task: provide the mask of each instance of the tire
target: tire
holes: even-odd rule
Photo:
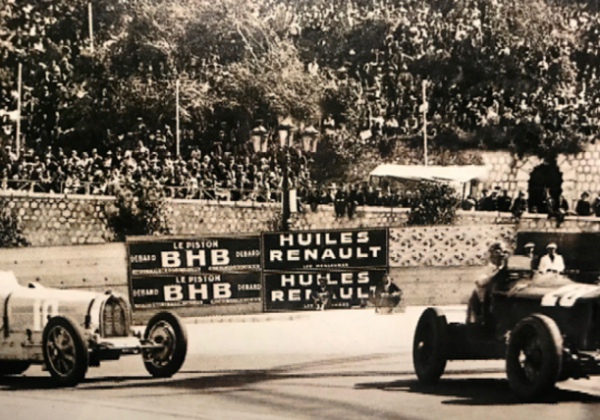
[[[13,375],[18,375],[24,372],[30,367],[31,363],[26,361],[0,361],[0,376]]]
[[[160,312],[153,316],[148,323],[144,334],[144,338],[154,344],[163,344],[164,348],[157,350],[149,350],[144,352],[144,364],[147,371],[154,377],[159,377],[163,378],[170,377],[174,374],[179,371],[185,360],[187,352],[187,333],[184,325],[179,316],[170,312]]]
[[[514,393],[520,398],[527,401],[536,400],[554,387],[560,376],[562,361],[562,338],[559,329],[554,320],[544,315],[536,314],[520,320],[510,334],[506,358],[506,368],[509,384]]]
[[[75,386],[84,379],[88,368],[88,348],[80,329],[73,321],[68,318],[60,316],[57,316],[50,319],[43,331],[42,338],[42,349],[45,365],[56,383],[60,386]]]
[[[447,320],[443,312],[436,308],[427,308],[422,314],[418,322],[415,332],[413,344],[413,364],[418,378],[421,383],[429,385],[437,383],[444,371],[447,360],[447,350],[449,341]]]

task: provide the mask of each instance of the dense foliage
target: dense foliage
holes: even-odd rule
[[[456,217],[456,213],[460,200],[454,188],[448,185],[439,183],[423,183],[419,190],[419,194],[415,196],[413,200],[407,222],[408,225],[444,225],[453,224]]]
[[[236,129],[233,135],[244,141],[259,118],[272,128],[285,116],[311,125],[330,113],[355,136],[362,130],[375,128],[394,118],[399,124],[393,134],[410,139],[420,135],[423,81],[426,85],[428,131],[434,146],[457,149],[473,146],[550,157],[562,152],[574,152],[597,135],[600,92],[598,79],[600,16],[593,1],[513,0],[93,0],[93,52],[88,34],[88,0],[1,0],[0,11],[0,111],[15,118],[18,62],[23,64],[23,131],[28,147],[42,147],[48,144],[84,149],[91,145],[109,147],[126,141],[141,115],[150,129],[175,127],[175,83],[180,79],[183,142],[200,145],[217,132],[223,120]]]
[[[3,200],[0,204],[0,248],[5,248],[22,247],[30,245],[29,241],[23,236],[22,224],[19,217],[9,206],[7,201]]]
[[[124,241],[127,236],[144,235],[166,235],[172,233],[172,229],[169,223],[168,213],[165,200],[161,192],[150,185],[146,185],[142,183],[131,189],[122,189],[117,192],[115,204],[106,209],[108,225],[115,235],[114,241]]]

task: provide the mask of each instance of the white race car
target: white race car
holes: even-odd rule
[[[99,366],[102,360],[116,360],[123,354],[142,354],[147,371],[154,377],[170,377],[178,371],[184,362],[187,351],[187,334],[184,325],[178,316],[169,312],[159,312],[150,319],[143,335],[134,333],[131,327],[132,314],[130,305],[122,296],[108,292],[104,294],[86,291],[61,290],[44,287],[38,283],[32,283],[27,286],[20,285],[12,272],[0,272],[0,312],[2,316],[0,323],[0,375],[15,375],[23,373],[31,364],[43,364],[59,386],[73,386],[83,380],[89,366]]]

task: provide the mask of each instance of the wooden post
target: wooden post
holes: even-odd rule
[[[18,86],[17,109],[16,131],[15,142],[15,152],[18,158],[20,155],[20,142],[21,120],[21,112],[22,104],[21,106],[22,88],[22,63],[18,63]]]
[[[428,110],[428,104],[426,100],[426,89],[427,81],[423,79],[422,84],[422,97],[423,105],[422,103],[423,117],[423,131],[424,153],[424,163],[426,167],[428,164],[428,155],[427,132],[427,119],[426,115]]]
[[[179,97],[180,81],[178,78],[176,81],[176,154],[177,158],[180,154],[180,122],[179,101]]]
[[[92,54],[94,53],[93,24],[93,19],[92,2],[88,3],[88,27],[89,31],[90,47],[90,53]]]

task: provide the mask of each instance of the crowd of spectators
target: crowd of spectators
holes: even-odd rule
[[[130,149],[120,147],[100,153],[96,148],[89,152],[73,150],[67,152],[60,148],[54,149],[50,146],[41,153],[36,153],[33,149],[23,150],[18,154],[8,145],[0,155],[2,160],[0,177],[2,189],[24,190],[34,192],[72,194],[115,195],[120,188],[132,189],[137,185],[150,185],[163,191],[166,197],[179,199],[244,200],[267,202],[278,200],[282,188],[284,164],[276,153],[240,157],[228,152],[223,152],[219,149],[204,154],[198,149],[193,149],[186,158],[172,155],[163,141],[151,149],[142,140],[138,140],[136,146]],[[307,190],[311,184],[306,157],[299,154],[292,154],[288,168],[289,187]]]

